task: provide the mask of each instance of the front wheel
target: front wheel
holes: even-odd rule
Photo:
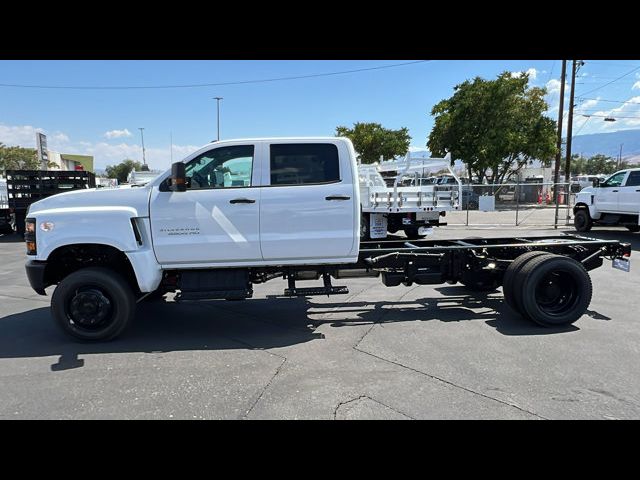
[[[57,325],[67,334],[84,341],[104,341],[113,339],[122,333],[134,318],[136,303],[132,290],[123,277],[110,269],[99,267],[90,267],[73,272],[61,281],[56,288],[52,296],[51,307],[52,314]]]
[[[574,226],[577,232],[587,232],[591,230],[593,223],[588,210],[583,208],[576,211],[574,218]]]

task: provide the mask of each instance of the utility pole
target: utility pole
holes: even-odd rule
[[[623,144],[621,144],[620,147],[619,159],[617,167],[618,170],[622,164],[622,152]]]
[[[559,174],[562,152],[562,129],[563,119],[564,97],[564,93],[566,78],[566,60],[562,60],[561,86],[558,119],[557,142],[557,148],[555,165],[554,180],[555,204],[555,213],[554,228],[557,230],[559,202],[559,190],[558,186],[559,178]]]
[[[143,155],[143,165],[141,168],[142,171],[149,171],[148,167],[146,163],[146,158],[145,153],[144,140],[143,133],[144,127],[140,127],[138,128],[141,132],[142,151]]]
[[[575,90],[575,79],[578,66],[578,61],[573,59],[572,68],[572,76],[570,93],[569,110],[568,114],[567,137],[566,159],[565,168],[565,182],[568,182],[570,188],[570,171],[571,157],[572,135],[573,114]],[[566,225],[569,225],[570,215],[570,211],[567,205]],[[579,65],[583,65],[581,61]],[[570,198],[570,190],[569,194],[568,198]]]
[[[222,97],[212,97],[217,100],[217,138],[216,142],[220,140],[220,100],[224,99]]]

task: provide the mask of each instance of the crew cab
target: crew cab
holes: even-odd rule
[[[353,146],[347,138],[321,137],[313,138],[269,138],[220,141],[206,145],[143,187],[127,189],[86,189],[55,195],[31,204],[26,220],[27,276],[34,291],[46,296],[45,287],[56,285],[51,302],[52,317],[65,333],[84,341],[108,340],[119,336],[134,318],[137,303],[175,291],[174,301],[233,300],[252,298],[254,285],[278,278],[287,279],[284,296],[336,295],[348,293],[348,286],[334,286],[331,278],[376,277],[387,287],[459,282],[473,290],[493,290],[505,283],[505,299],[516,312],[544,326],[573,323],[587,310],[592,294],[588,271],[601,266],[604,255],[617,261],[617,268],[628,270],[630,245],[614,241],[567,236],[448,240],[361,240],[361,207],[356,157]],[[320,281],[320,286],[300,287],[298,281]]]
[[[610,226],[619,225],[624,226],[632,232],[640,232],[640,168],[635,168],[618,171],[602,182],[596,181],[594,186],[584,188],[577,194],[574,209],[574,228],[580,232],[588,232],[594,224]]]

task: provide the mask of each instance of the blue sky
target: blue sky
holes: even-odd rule
[[[549,116],[557,117],[561,60],[461,60],[453,61],[437,60],[388,68],[313,78],[197,88],[107,90],[38,89],[0,86],[0,141],[8,145],[35,146],[35,130],[47,133],[50,149],[65,153],[93,154],[98,170],[127,158],[142,159],[139,127],[143,127],[148,163],[154,168],[164,169],[170,165],[170,134],[174,142],[173,159],[177,160],[216,137],[216,96],[224,97],[220,104],[222,137],[334,135],[336,126],[373,121],[390,128],[409,127],[413,147],[423,148],[433,123],[429,113],[433,105],[452,95],[455,84],[474,77],[495,78],[501,71],[530,72],[531,85],[548,87]],[[318,74],[399,64],[412,60],[348,61],[261,61],[0,61],[0,84],[63,86],[150,86],[234,82]],[[576,83],[577,113],[574,122],[574,134],[595,133],[640,127],[640,87],[640,61],[585,61]],[[617,122],[604,122],[604,116],[618,116]],[[580,113],[595,115],[590,118],[583,117]]]

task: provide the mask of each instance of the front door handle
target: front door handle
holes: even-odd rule
[[[620,191],[618,190],[612,190],[612,192],[616,193]]]
[[[242,198],[235,198],[237,199],[232,199],[228,202],[231,204],[237,204],[241,203],[246,204],[250,204],[255,203],[255,200],[254,199]]]
[[[324,198],[328,201],[337,200],[345,201],[343,200],[350,200],[351,197],[350,196],[342,195],[331,195]]]
[[[640,189],[638,189],[634,191],[639,192],[640,192]]]

